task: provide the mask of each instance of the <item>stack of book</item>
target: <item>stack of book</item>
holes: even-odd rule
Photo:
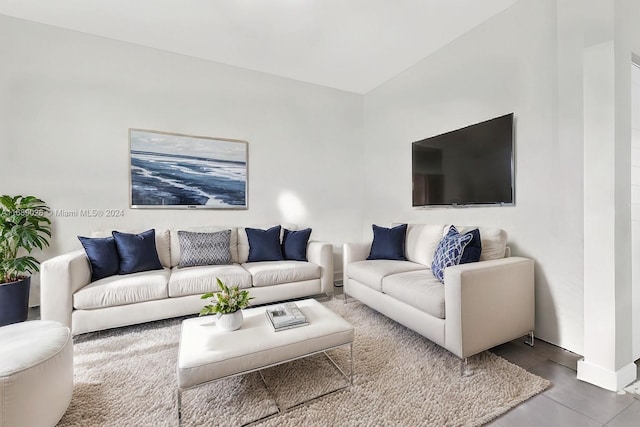
[[[298,327],[308,325],[308,321],[304,315],[300,310],[295,303],[291,302],[283,304],[267,307],[265,313],[275,331],[279,331]]]

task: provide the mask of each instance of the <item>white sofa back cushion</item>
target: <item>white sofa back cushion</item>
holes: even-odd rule
[[[507,232],[502,229],[495,227],[457,226],[456,227],[460,233],[464,233],[478,227],[480,234],[482,249],[480,261],[492,260],[505,258],[507,247],[507,240],[508,236]],[[445,230],[449,231],[449,225],[447,225]]]
[[[443,236],[444,225],[418,224],[408,224],[406,235],[405,254],[408,260],[417,263],[424,265],[430,268],[433,260],[434,254],[438,244]]]
[[[170,230],[170,240],[171,266],[174,267],[179,265],[180,261],[180,246],[178,234],[178,231],[185,231],[203,233],[211,233],[226,230],[231,230],[230,241],[230,246],[231,258],[233,263],[239,263],[238,250],[238,232],[236,227],[220,226],[205,226],[201,227],[195,227],[179,228]]]
[[[168,268],[172,268],[172,260],[170,242],[170,235],[169,230],[165,230],[155,229],[155,236],[156,248],[159,259],[163,267]],[[96,237],[103,238],[112,236],[112,230],[99,230],[91,233],[91,237]],[[133,230],[125,229],[121,229],[115,230],[124,233],[137,234],[148,230],[153,227]]]
[[[425,224],[408,224],[407,228],[406,239],[405,254],[408,260],[417,263],[424,265],[430,268],[432,263],[436,248],[441,239],[448,231],[452,224],[441,225]],[[461,234],[476,228],[480,230],[482,249],[480,261],[499,259],[507,257],[507,242],[508,236],[507,232],[500,228],[494,227],[460,226],[456,225],[456,227]],[[394,223],[392,226],[397,225],[401,223]]]

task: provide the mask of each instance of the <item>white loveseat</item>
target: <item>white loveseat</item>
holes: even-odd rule
[[[358,300],[403,325],[417,332],[463,359],[495,346],[528,334],[533,338],[535,301],[534,296],[534,262],[530,259],[519,257],[509,257],[506,231],[497,228],[479,227],[482,249],[480,261],[448,267],[444,271],[444,285],[432,274],[430,267],[438,244],[449,226],[441,225],[408,224],[406,233],[405,250],[406,261],[392,260],[366,260],[372,243],[345,243],[343,253],[345,294]],[[459,227],[460,232],[472,229]]]
[[[158,255],[163,269],[123,275],[115,275],[91,282],[91,266],[83,249],[58,256],[41,263],[41,319],[54,320],[70,327],[73,335],[111,328],[198,313],[207,301],[199,299],[202,294],[218,290],[215,278],[220,278],[225,284],[249,290],[254,305],[295,298],[331,293],[333,289],[333,257],[331,244],[309,240],[307,247],[307,261],[275,261],[247,262],[249,254],[249,242],[244,227],[200,227],[169,230],[156,230],[155,236]],[[232,264],[199,266],[179,268],[180,248],[177,231],[213,232],[231,229],[230,245]],[[107,237],[111,232],[95,232],[92,237]]]

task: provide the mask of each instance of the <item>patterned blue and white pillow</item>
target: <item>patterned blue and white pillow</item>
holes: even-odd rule
[[[451,226],[447,234],[442,239],[437,246],[431,268],[434,275],[440,282],[444,283],[444,271],[446,267],[458,265],[462,256],[464,249],[473,238],[472,233],[460,234],[454,226]]]
[[[230,248],[230,229],[212,233],[206,233],[182,231],[178,231],[178,236],[180,248],[180,261],[178,267],[200,266],[207,265],[227,265],[232,263]]]

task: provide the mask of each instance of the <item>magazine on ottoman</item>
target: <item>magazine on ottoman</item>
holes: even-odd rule
[[[281,304],[268,307],[265,311],[265,313],[275,331],[279,331],[302,326],[308,325],[308,322],[305,316],[294,302],[288,302],[290,303]]]

